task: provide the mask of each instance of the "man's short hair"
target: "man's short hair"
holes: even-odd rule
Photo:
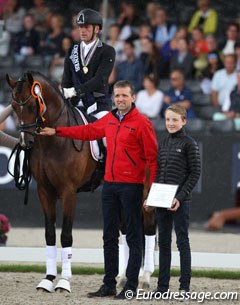
[[[134,86],[130,81],[126,80],[121,80],[117,82],[116,82],[113,87],[113,89],[118,88],[124,88],[129,87],[130,89],[131,96],[132,95],[136,94],[135,93],[135,89]]]

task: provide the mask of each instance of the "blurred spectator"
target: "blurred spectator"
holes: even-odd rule
[[[166,92],[165,91],[164,102],[162,109],[162,114],[163,116],[165,111],[168,106],[173,104],[177,104],[181,105],[186,108],[187,112],[187,118],[190,119],[195,118],[195,116],[191,103],[192,97],[192,93],[190,89],[185,86],[184,77],[183,73],[179,70],[173,70],[170,75],[171,88]]]
[[[55,55],[54,56],[50,66],[49,74],[52,80],[59,84],[61,83],[64,67],[64,61],[68,51],[71,46],[72,46],[73,42],[72,38],[68,36],[67,36],[63,38],[62,43],[61,51]]]
[[[78,14],[73,14],[71,17],[71,29],[69,33],[69,34],[73,40],[73,42],[78,43],[79,41],[80,36],[79,35],[79,31],[77,23],[77,18]]]
[[[115,47],[114,48],[116,52],[115,65],[127,59],[123,52],[123,42],[119,40],[120,26],[117,24],[112,24],[109,28],[107,44],[113,47]]]
[[[160,51],[161,54],[163,58],[164,64],[165,73],[164,77],[169,77],[170,65],[171,58],[176,55],[177,55],[178,50],[177,49],[178,40],[181,38],[183,38],[187,37],[187,28],[183,26],[180,26],[172,39],[165,42]]]
[[[231,92],[229,96],[229,101],[226,102],[226,104],[229,104],[229,107],[227,111],[224,111],[224,113],[228,119],[233,119],[237,118],[240,119],[240,70],[238,71],[237,72],[237,84],[235,88]],[[240,129],[240,124],[239,127]]]
[[[6,120],[2,123],[0,125],[0,131],[16,131],[16,125],[14,120],[12,116],[8,116]],[[0,106],[0,112],[2,112],[5,108],[1,103]]]
[[[205,38],[204,37],[203,31],[199,28],[194,28],[191,35],[190,50],[191,54],[196,58],[198,58],[203,55],[206,54],[208,54],[208,50]]]
[[[151,1],[146,4],[146,11],[147,19],[146,21],[152,26],[150,27],[155,27],[157,25],[156,22],[156,13],[158,9],[159,7],[160,9],[160,6],[158,2],[156,1]]]
[[[225,55],[224,58],[224,68],[215,72],[212,81],[212,88],[211,94],[213,106],[218,110],[227,111],[229,108],[229,95],[232,90],[233,90],[237,83],[236,68],[236,56],[232,54],[233,55]]]
[[[238,41],[237,43],[236,41],[235,48],[235,54],[237,59],[236,70],[240,70],[240,41]]]
[[[198,79],[202,79],[205,73],[210,69],[213,73],[217,70],[215,70],[216,67],[214,58],[214,54],[217,54],[217,58],[222,62],[222,55],[221,51],[218,50],[218,46],[216,38],[211,34],[208,34],[205,39],[208,51],[208,54],[206,54],[202,53],[200,57],[194,62],[195,74],[195,78]],[[208,88],[209,83],[207,81],[206,84]],[[207,55],[212,54],[210,57]],[[211,62],[209,64],[209,58]],[[216,69],[220,69],[220,66],[219,68]]]
[[[23,18],[26,13],[26,9],[20,6],[20,1],[18,0],[9,0],[7,4],[5,5],[4,9],[4,13],[5,27],[7,31],[11,33],[11,35],[13,35],[20,32],[22,30],[23,26]]]
[[[240,182],[238,182],[237,187],[235,194],[235,206],[232,208],[225,209],[214,212],[209,219],[205,225],[206,228],[210,230],[217,230],[221,229],[224,225],[225,224],[239,224],[240,216]]]
[[[176,25],[172,24],[171,23],[167,21],[167,13],[165,9],[160,7],[160,8],[157,9],[156,14],[156,25],[153,29],[153,39],[154,41],[160,49],[164,44],[164,43],[172,39],[174,36],[177,30],[177,29]]]
[[[16,34],[15,38],[13,42],[14,54],[15,59],[17,64],[24,62],[25,58],[30,55],[36,54],[38,49],[40,36],[38,31],[35,28],[35,22],[33,16],[29,14],[26,14],[23,19],[23,29],[20,33]]]
[[[3,19],[4,11],[4,9],[9,0],[0,0],[0,19]]]
[[[206,35],[205,39],[208,51],[209,52],[218,52],[219,54],[218,47],[218,43],[214,35],[210,34],[209,34],[207,35]]]
[[[143,84],[144,90],[140,90],[137,94],[136,99],[136,103],[135,101],[136,106],[141,113],[144,114],[151,119],[154,118],[159,117],[161,109],[163,103],[163,99],[164,95],[163,92],[157,89],[158,83],[153,74],[150,75],[145,75],[144,77]]]
[[[237,71],[237,84],[236,86],[227,97],[225,103],[224,108],[222,113],[215,113],[213,117],[214,120],[224,120],[229,119],[234,120],[235,128],[238,131],[240,131],[240,71]]]
[[[140,17],[137,13],[136,5],[128,1],[121,1],[121,12],[117,22],[120,26],[120,30],[119,39],[123,41],[133,36],[136,36],[138,31],[138,27],[141,23]]]
[[[177,54],[173,56],[170,60],[170,72],[177,69],[182,71],[183,74],[186,80],[192,78],[194,69],[193,66],[194,58],[189,51],[188,41],[184,38],[180,38],[179,40],[178,38],[176,49],[177,47]]]
[[[11,37],[9,32],[7,30],[6,32],[5,25],[3,28],[2,35],[0,35],[0,56],[4,56],[8,55],[10,49],[10,45]]]
[[[210,1],[208,0],[198,0],[198,5],[199,9],[193,15],[188,28],[189,32],[192,32],[194,28],[198,27],[202,29],[204,34],[212,33],[216,33],[218,24],[218,15],[216,11],[212,8],[208,7],[210,6]]]
[[[117,20],[115,14],[114,8],[112,3],[108,2],[107,9],[107,17],[103,22],[103,26],[102,33],[108,33],[109,31],[110,26],[117,23]],[[100,5],[100,7],[99,11],[102,17],[103,16],[104,18],[103,5],[103,1]]]
[[[143,70],[143,74],[145,75],[149,74],[153,74],[155,79],[159,80],[159,78],[162,78],[167,77],[166,70],[165,68],[163,59],[156,45],[150,38],[146,37],[142,38],[140,42],[141,46],[142,52],[140,55],[140,59],[142,63]]]
[[[213,76],[215,73],[217,71],[223,68],[223,65],[220,57],[218,52],[209,52],[207,56],[207,66],[202,72],[200,78],[201,78],[201,82],[200,85],[202,90],[204,94],[211,94],[211,85]]]
[[[123,50],[127,60],[123,61],[123,62],[116,65],[116,81],[118,81],[124,79],[128,80],[128,81],[132,82],[135,88],[136,92],[140,90],[142,88],[143,68],[142,63],[140,59],[136,57],[135,52],[135,48],[134,44],[131,40],[129,41],[125,41],[124,44]]]
[[[138,31],[138,37],[134,41],[136,56],[140,56],[141,52],[142,52],[141,43],[141,39],[146,37],[152,39],[152,31],[151,26],[147,23],[143,23],[139,26]]]
[[[43,56],[46,61],[46,65],[48,65],[52,59],[54,55],[61,52],[61,48],[62,42],[63,39],[66,35],[63,30],[64,24],[64,17],[61,15],[52,15],[50,23],[51,29],[49,33],[46,36],[44,40],[40,41],[40,54],[44,55]]]
[[[34,18],[36,26],[36,29],[42,34],[41,36],[48,31],[47,18],[48,15],[50,11],[48,7],[46,5],[45,0],[34,0],[33,2],[34,6],[33,7],[29,9],[28,13],[32,15]]]
[[[239,24],[234,22],[232,22],[228,24],[228,25],[226,33],[226,40],[219,44],[219,49],[222,50],[222,51],[224,55],[233,54],[234,52],[234,47],[239,37]]]

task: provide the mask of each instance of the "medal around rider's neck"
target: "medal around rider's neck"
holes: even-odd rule
[[[83,70],[84,74],[87,74],[88,72],[88,67],[87,66],[83,66]]]
[[[87,67],[96,49],[98,45],[99,39],[96,39],[95,43],[93,45],[90,49],[86,57],[84,55],[84,50],[83,45],[84,44],[80,43],[80,52],[81,62],[83,67],[82,69],[84,74],[87,74],[88,72],[88,67]]]

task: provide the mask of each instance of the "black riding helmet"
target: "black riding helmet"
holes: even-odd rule
[[[80,11],[77,17],[77,21],[76,21],[78,25],[90,24],[95,25],[99,25],[100,31],[102,28],[102,23],[103,23],[101,15],[96,11],[92,9],[87,8]]]

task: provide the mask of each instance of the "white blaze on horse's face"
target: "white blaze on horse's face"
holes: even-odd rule
[[[26,146],[25,139],[24,135],[25,136],[24,132],[21,132],[20,135],[20,143],[21,147],[25,148]],[[22,119],[23,106],[20,106],[21,116]],[[24,123],[24,122],[21,118],[20,124],[23,125]]]

